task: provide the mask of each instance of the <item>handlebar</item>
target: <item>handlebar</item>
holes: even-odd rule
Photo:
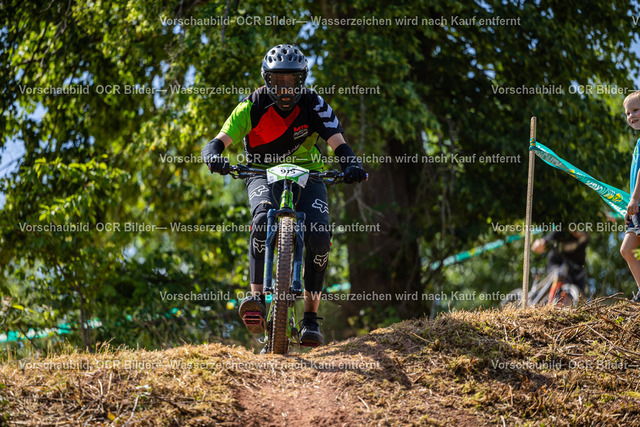
[[[266,175],[266,169],[258,168],[253,168],[243,164],[239,164],[237,165],[231,165],[229,169],[229,175],[236,179],[243,179],[254,176],[262,175]],[[313,180],[320,180],[328,184],[337,184],[344,181],[344,173],[336,170],[330,170],[325,172],[309,171],[309,177]],[[367,175],[367,181],[368,179],[368,173]]]

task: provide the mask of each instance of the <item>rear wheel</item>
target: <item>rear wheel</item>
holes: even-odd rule
[[[275,354],[285,354],[288,352],[289,340],[287,336],[287,325],[288,311],[292,296],[290,292],[291,274],[294,246],[294,231],[293,218],[289,217],[282,217],[280,221],[278,234],[277,255],[276,278],[272,300],[273,309],[270,336],[269,340],[271,352]]]

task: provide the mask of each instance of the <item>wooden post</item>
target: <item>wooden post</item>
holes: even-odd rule
[[[529,263],[530,259],[531,235],[532,204],[533,198],[534,169],[535,165],[535,155],[534,151],[529,151],[528,183],[527,188],[526,213],[526,219],[524,251],[523,283],[522,294],[522,308],[526,308],[528,305],[528,295],[530,271]],[[535,116],[531,118],[530,133],[530,144],[535,146],[537,121]]]

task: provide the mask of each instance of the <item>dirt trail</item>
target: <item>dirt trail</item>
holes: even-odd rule
[[[262,426],[266,425],[281,426],[290,426],[311,425],[326,426],[330,425],[347,426],[356,424],[355,420],[351,413],[353,407],[357,404],[347,391],[339,390],[329,382],[330,378],[322,379],[320,374],[316,381],[308,384],[297,384],[293,381],[288,382],[284,379],[265,379],[260,388],[240,390],[234,390],[234,395],[243,411],[241,418],[242,423],[251,426]]]
[[[407,380],[406,376],[398,372],[386,374],[378,361],[385,357],[365,358],[360,354],[345,355],[338,357],[330,356],[334,351],[330,347],[302,355],[276,356],[263,356],[263,363],[275,369],[267,369],[257,365],[260,371],[242,382],[242,386],[234,388],[234,396],[243,411],[240,422],[247,425],[292,426],[312,425],[327,426],[345,426],[381,424],[394,425],[401,419],[406,423],[445,425],[454,421],[456,425],[478,425],[482,422],[471,413],[448,405],[445,398]],[[382,374],[385,387],[398,388],[402,396],[392,404],[380,406],[382,393],[361,393],[353,385],[361,383],[376,383]],[[421,401],[419,409],[411,405],[415,401]],[[379,401],[370,404],[372,396]],[[407,404],[402,406],[403,398]]]
[[[404,322],[346,341],[333,343],[306,353],[261,356],[241,347],[216,344],[181,347],[162,351],[104,350],[98,354],[77,353],[0,365],[0,412],[11,425],[87,424],[92,425],[235,425],[250,426],[433,425],[437,426],[518,425],[640,425],[640,319],[638,305],[620,302],[615,305],[592,304],[576,309],[543,309],[461,312],[443,314],[434,320],[424,319]]]

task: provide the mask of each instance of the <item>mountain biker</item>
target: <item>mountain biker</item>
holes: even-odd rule
[[[218,135],[203,148],[202,156],[212,173],[228,174],[230,165],[227,157],[222,156],[224,149],[234,142],[244,139],[244,151],[250,166],[266,168],[286,161],[310,170],[321,170],[323,166],[317,142],[321,137],[327,142],[338,158],[346,183],[356,183],[365,180],[367,175],[355,154],[343,137],[343,129],[329,104],[314,91],[304,87],[308,72],[308,61],[298,47],[291,44],[278,44],[267,51],[262,62],[261,73],[265,84],[239,103],[227,119]],[[305,213],[304,309],[300,339],[303,346],[316,346],[324,344],[317,317],[331,242],[331,230],[329,226],[329,209],[325,183],[310,180],[304,189],[296,188],[296,210]],[[278,209],[283,182],[269,184],[263,175],[245,179],[251,208],[252,220],[249,249],[251,294],[240,302],[239,313],[243,320],[247,312],[259,312],[263,320],[257,325],[244,324],[251,333],[263,333],[265,328],[264,320],[266,311],[263,290],[267,212],[271,209]]]
[[[586,250],[590,237],[588,233],[574,231],[570,232],[562,231],[555,231],[542,238],[536,239],[531,246],[534,253],[540,254],[545,251],[547,244],[555,244],[549,252],[547,256],[547,270],[560,267],[564,264],[567,265],[567,277],[562,277],[566,282],[575,284],[584,292],[586,288],[586,272],[584,268],[586,260]]]

